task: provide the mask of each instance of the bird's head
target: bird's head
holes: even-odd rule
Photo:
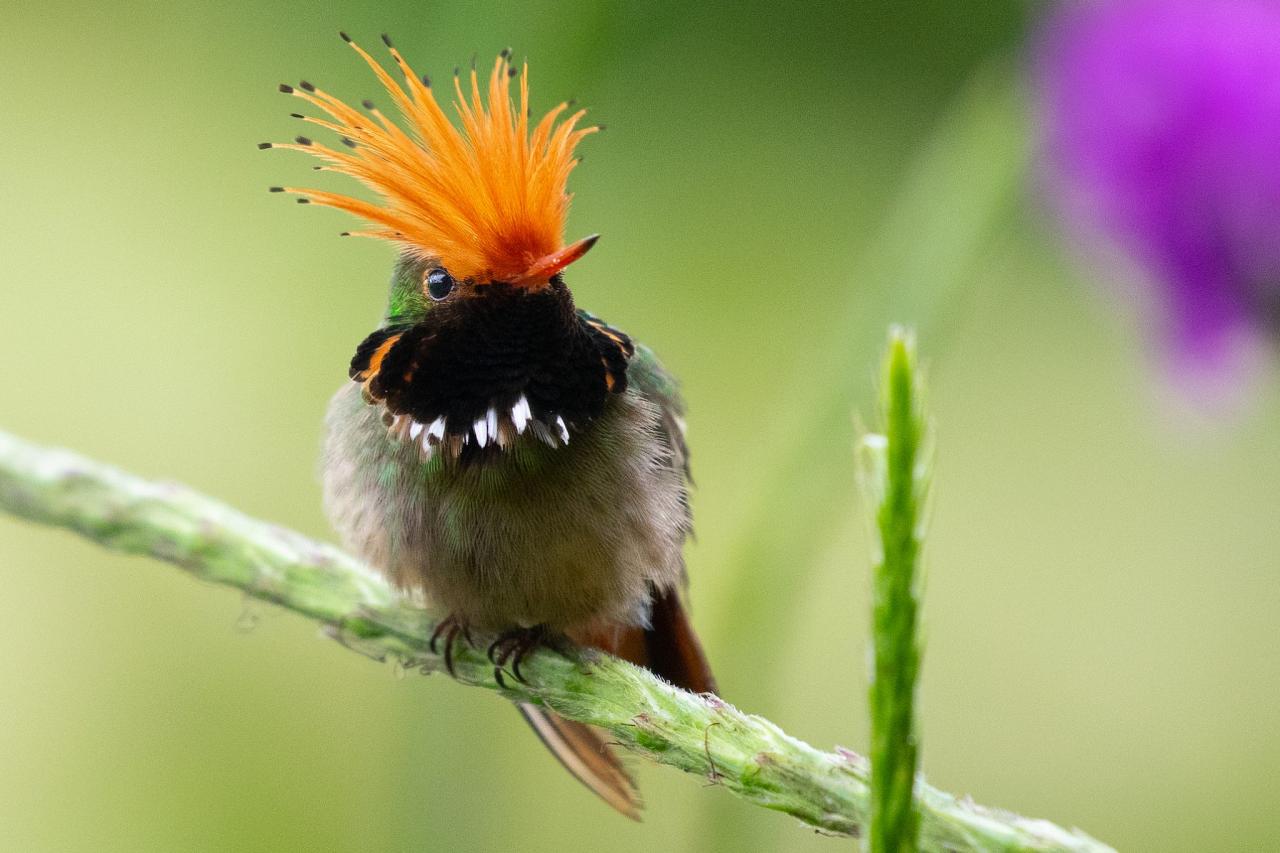
[[[459,456],[468,448],[506,446],[531,427],[555,447],[601,413],[607,396],[625,387],[625,364],[632,347],[624,335],[579,316],[560,273],[594,246],[596,235],[565,244],[562,233],[571,198],[566,189],[578,142],[599,128],[578,126],[585,112],[562,102],[535,123],[530,122],[528,66],[516,71],[506,50],[495,61],[484,88],[474,66],[466,85],[455,69],[452,88],[460,124],[455,125],[437,102],[429,79],[414,72],[388,38],[383,37],[404,83],[397,81],[373,57],[344,34],[343,39],[369,64],[400,114],[403,128],[366,99],[362,112],[308,82],[279,87],[324,115],[293,115],[339,137],[343,150],[302,136],[287,144],[265,143],[260,147],[299,150],[323,161],[316,169],[352,176],[378,197],[377,202],[315,189],[272,187],[308,203],[340,209],[363,219],[368,227],[346,234],[389,241],[400,248],[385,324],[362,342],[351,363],[350,378],[363,384],[367,401],[382,406],[392,434],[421,443],[425,453],[442,444]],[[513,105],[510,86],[517,77],[519,92]]]

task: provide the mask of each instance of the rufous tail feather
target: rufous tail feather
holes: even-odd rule
[[[544,744],[570,773],[612,807],[627,817],[639,821],[642,804],[636,784],[599,732],[591,726],[565,719],[537,705],[522,703],[517,708]]]
[[[699,641],[691,626],[676,589],[653,592],[650,628],[620,626],[572,637],[578,644],[594,647],[649,669],[678,687],[696,692],[716,692],[715,681]],[[619,812],[638,821],[641,801],[635,782],[623,766],[602,731],[587,725],[567,720],[538,705],[520,704],[518,709],[546,746],[570,773]]]

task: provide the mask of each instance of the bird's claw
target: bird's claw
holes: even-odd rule
[[[456,615],[451,614],[438,623],[429,640],[429,648],[433,654],[440,654],[439,644],[443,639],[443,659],[446,670],[451,676],[456,678],[453,656],[454,648],[457,638],[462,637],[473,649],[475,645],[468,626]]]
[[[510,669],[516,680],[523,684],[528,684],[520,670],[521,664],[527,656],[539,647],[548,644],[550,637],[548,630],[543,624],[531,627],[511,629],[500,634],[490,645],[487,652],[488,659],[495,665],[495,679],[501,687],[506,687],[502,672],[502,668],[510,664]]]

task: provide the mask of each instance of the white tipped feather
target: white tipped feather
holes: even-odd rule
[[[553,421],[545,422],[534,418],[531,406],[526,396],[522,395],[510,408],[510,421],[494,407],[490,407],[485,414],[473,422],[472,429],[458,437],[462,447],[474,440],[482,449],[494,443],[505,448],[511,441],[511,430],[520,435],[529,430],[548,446],[555,448],[568,444],[571,436],[568,425],[563,416],[556,415]],[[397,415],[389,426],[390,432],[406,442],[420,445],[423,453],[430,459],[434,447],[445,441],[447,426],[446,416],[439,416],[426,425],[406,415]]]
[[[518,434],[523,434],[526,427],[532,416],[530,407],[527,398],[522,395],[512,409],[512,420]]]

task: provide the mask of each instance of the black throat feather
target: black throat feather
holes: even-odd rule
[[[393,424],[406,417],[418,425],[436,425],[422,440],[448,447],[464,458],[491,452],[525,430],[523,410],[536,434],[565,442],[601,415],[610,395],[626,389],[626,366],[634,347],[625,335],[576,310],[568,288],[557,279],[548,287],[535,292],[502,284],[481,285],[474,296],[433,306],[425,319],[413,325],[391,325],[372,333],[360,344],[351,363],[350,377],[364,384],[367,400],[384,406]]]

